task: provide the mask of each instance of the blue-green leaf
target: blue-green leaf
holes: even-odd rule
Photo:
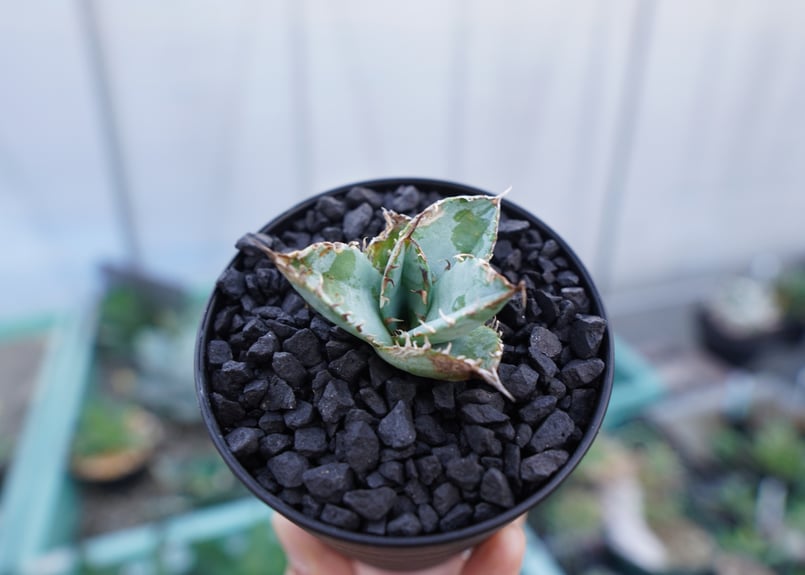
[[[501,196],[456,196],[443,199],[433,204],[412,220],[409,225],[412,229],[411,236],[421,247],[429,263],[435,283],[457,254],[466,254],[487,260],[491,259],[496,240],[500,209]]]
[[[444,272],[439,280],[431,287],[431,301],[425,322],[417,327],[409,330],[410,337],[419,341],[426,337],[434,344],[445,342],[461,337],[472,331],[477,326],[491,319],[522,286],[513,285],[503,276],[497,273],[486,261],[472,257],[454,258],[449,270]]]
[[[376,351],[386,362],[419,376],[448,381],[458,381],[475,378],[481,378],[511,400],[511,395],[502,384],[496,372],[502,356],[502,342],[498,333],[492,328],[485,326],[479,326],[468,334],[451,342],[437,345],[426,344],[421,346],[407,345],[377,346]]]
[[[358,337],[374,344],[391,344],[391,338],[377,310],[377,292],[382,278],[363,252],[354,244],[319,242],[299,251],[284,253],[264,249],[277,267],[305,300],[324,317]],[[375,297],[367,297],[367,293],[373,293]]]

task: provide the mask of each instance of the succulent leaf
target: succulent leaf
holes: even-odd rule
[[[381,319],[376,306],[376,298],[366,297],[366,290],[375,291],[380,282],[380,275],[365,255],[356,245],[333,242],[319,242],[301,250],[284,253],[277,252],[267,247],[265,241],[256,234],[251,234],[246,237],[255,246],[265,252],[301,296],[318,312],[335,324],[340,326],[352,334],[373,344],[391,344],[391,338]]]
[[[465,335],[479,325],[491,319],[520,288],[510,283],[493,269],[491,265],[482,259],[468,256],[455,258],[449,270],[445,271],[431,290],[431,300],[425,323],[415,328],[409,330],[410,337],[417,340],[426,337],[434,344],[449,341]]]
[[[492,256],[497,234],[501,196],[492,197],[484,196],[456,196],[441,200],[433,204],[411,221],[411,236],[421,247],[433,270],[435,283],[447,268],[453,257],[458,254],[468,254],[488,261]]]
[[[384,273],[390,256],[395,245],[411,218],[403,214],[399,214],[389,210],[383,209],[383,214],[386,224],[385,229],[377,236],[370,241],[365,250],[367,256],[374,266],[380,273]]]
[[[513,399],[511,395],[503,386],[497,374],[497,370],[502,354],[502,342],[498,333],[490,327],[481,325],[463,337],[442,344],[432,345],[428,342],[420,346],[411,345],[379,346],[376,349],[379,355],[390,364],[419,376],[450,381],[460,381],[476,377],[481,378],[509,398]]]
[[[382,316],[392,331],[406,330],[423,322],[428,309],[431,287],[431,275],[428,263],[421,249],[410,237],[402,236],[398,240],[390,256],[383,276],[379,303]]]
[[[458,380],[481,378],[511,399],[496,374],[504,346],[496,330],[485,325],[524,284],[513,285],[489,264],[495,244],[502,196],[455,196],[438,201],[413,218],[384,210],[385,229],[361,251],[356,243],[320,242],[301,250],[283,253],[272,250],[271,239],[260,234],[248,234],[245,239],[265,253],[303,298],[327,319],[374,346],[378,354],[390,364],[414,374],[435,379]]]

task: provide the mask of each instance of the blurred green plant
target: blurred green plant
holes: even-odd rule
[[[787,317],[801,322],[805,322],[805,267],[801,267],[792,269],[782,274],[777,282],[776,288],[777,298],[780,306]]]
[[[197,507],[231,499],[238,495],[244,495],[246,490],[243,486],[235,477],[217,453],[212,450],[208,453],[194,454],[181,457],[161,457],[153,467],[154,476],[164,486],[171,491],[180,494],[188,499],[193,507]]]
[[[188,544],[162,544],[152,554],[119,564],[100,567],[94,566],[84,558],[77,570],[78,575],[126,575],[130,574],[169,575],[281,575],[285,572],[286,564],[285,554],[268,522],[262,522],[253,527],[231,535]]]
[[[73,454],[79,457],[86,457],[95,455],[112,453],[145,446],[149,440],[148,436],[138,433],[132,429],[131,420],[139,410],[135,405],[98,394],[93,394],[85,403],[80,415],[72,446]]]
[[[805,442],[800,432],[789,419],[767,419],[754,431],[750,447],[750,456],[761,473],[771,475],[792,485],[804,480],[805,474]]]

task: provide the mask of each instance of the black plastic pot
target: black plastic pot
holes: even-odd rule
[[[233,472],[258,498],[302,528],[313,534],[343,554],[381,568],[399,570],[413,570],[435,565],[483,541],[507,524],[531,509],[554,491],[576,467],[594,440],[602,424],[612,388],[614,369],[613,344],[609,326],[598,354],[607,364],[600,379],[599,397],[587,428],[565,465],[536,490],[515,506],[490,519],[450,532],[407,537],[395,536],[380,536],[344,530],[313,519],[296,510],[262,487],[229,450],[211,405],[209,380],[205,363],[206,343],[212,334],[214,317],[221,297],[216,289],[209,300],[199,330],[195,361],[196,387],[203,419],[216,447]],[[398,178],[355,183],[329,191],[304,201],[267,224],[261,231],[267,234],[282,228],[312,207],[322,195],[344,195],[356,185],[383,192],[397,189],[400,185],[412,185],[423,191],[435,191],[445,196],[487,194],[487,192],[463,185],[443,181],[411,178]],[[606,318],[601,298],[584,266],[568,245],[552,230],[539,219],[506,200],[502,210],[513,219],[526,220],[547,239],[555,239],[573,270],[578,274],[590,300],[590,313]]]

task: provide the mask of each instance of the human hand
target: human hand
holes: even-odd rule
[[[526,548],[525,534],[522,526],[526,516],[522,516],[473,549],[452,558],[442,565],[423,570],[404,572],[404,575],[518,575]],[[394,575],[398,572],[385,571],[350,559],[341,555],[276,512],[273,516],[273,527],[288,557],[288,566],[285,575]]]

